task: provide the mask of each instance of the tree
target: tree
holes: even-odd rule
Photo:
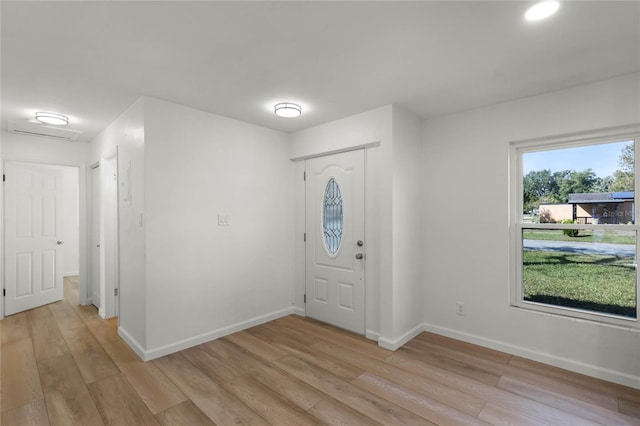
[[[593,187],[594,192],[612,192],[612,190],[611,189],[615,181],[615,180],[613,176],[608,176],[601,178],[599,177]]]
[[[545,169],[537,171],[532,171],[523,177],[523,195],[524,211],[530,211],[538,207],[540,203],[540,199],[543,197],[551,202],[557,202],[555,195],[557,193],[558,187],[556,179],[549,169]]]
[[[594,192],[594,189],[598,180],[596,175],[590,168],[583,171],[574,171],[572,170],[565,174],[561,180],[559,180],[558,185],[559,186],[558,195],[562,202],[564,203],[568,202],[569,194],[576,193],[587,193]]]
[[[623,147],[618,162],[620,169],[615,171],[613,175],[614,182],[611,186],[610,191],[634,191],[635,186],[634,147],[634,143],[629,143]]]
[[[610,192],[625,191],[634,191],[634,143],[629,143],[623,147],[618,160],[619,168],[613,175],[602,178],[598,177],[590,168],[582,171],[568,170],[552,172],[548,169],[529,172],[523,179],[523,206],[525,213],[539,208],[541,203],[568,203],[569,194],[578,193]]]

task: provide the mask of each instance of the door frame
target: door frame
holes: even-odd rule
[[[307,259],[307,252],[308,248],[306,232],[307,230],[307,216],[306,212],[307,206],[307,189],[306,178],[307,172],[306,165],[306,161],[311,159],[328,157],[354,151],[362,151],[363,159],[364,196],[363,215],[363,223],[365,242],[367,235],[367,146],[358,146],[350,149],[340,150],[332,152],[328,152],[303,158],[300,162],[304,178],[301,186],[302,190],[302,219],[300,224],[296,221],[296,230],[300,225],[304,234],[304,250],[302,274],[303,282],[302,286],[305,299],[303,302],[304,310],[304,316],[307,317],[307,305],[306,301],[307,291],[307,270],[308,266]],[[365,266],[362,271],[364,284],[364,291],[363,306],[364,326],[363,335],[368,338],[371,338],[367,327],[367,318],[368,312],[367,305],[368,282],[367,277],[367,267]],[[296,217],[301,217],[297,213]]]
[[[0,164],[4,175],[6,162],[14,162],[29,163],[48,166],[52,166],[73,167],[78,169],[79,197],[78,203],[79,215],[79,300],[80,304],[86,304],[86,291],[83,293],[83,288],[86,290],[87,272],[87,268],[88,262],[86,253],[87,251],[87,232],[86,221],[87,207],[86,203],[87,199],[87,190],[86,167],[85,163],[38,161],[9,156],[5,158],[0,158]],[[5,273],[4,256],[5,250],[4,219],[4,183],[0,189],[0,198],[2,201],[2,208],[0,208],[0,286],[5,290]],[[0,321],[4,318],[5,311],[4,307],[5,303],[4,298],[0,303]]]
[[[118,177],[119,173],[118,158],[118,147],[116,146],[105,152],[99,162],[99,166],[101,170],[101,196],[100,234],[99,238],[100,244],[100,256],[101,262],[100,281],[101,297],[99,313],[102,318],[110,318],[119,316],[120,296],[119,285],[119,214]],[[112,209],[114,223],[110,224],[105,221],[105,209]],[[109,173],[109,169],[113,169],[114,181],[105,178],[105,173]],[[108,184],[113,185],[111,194],[105,189]],[[107,274],[111,276],[113,280],[107,280]],[[117,296],[114,292],[118,289]]]
[[[94,235],[94,218],[95,208],[93,200],[94,176],[93,174],[95,169],[100,167],[100,161],[96,161],[87,167],[87,189],[88,193],[87,198],[87,231],[88,253],[93,251],[96,247],[93,245],[97,235]],[[93,255],[87,255],[87,278],[85,291],[86,297],[85,301],[87,305],[93,304],[94,300],[93,288],[94,288],[93,278],[94,274],[94,270],[96,266],[93,262]],[[98,283],[96,288],[100,289],[100,284]]]

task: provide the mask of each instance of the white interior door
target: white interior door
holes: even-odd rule
[[[91,253],[91,282],[90,286],[91,292],[91,303],[100,310],[100,277],[101,273],[100,236],[101,212],[101,188],[100,169],[97,164],[92,170],[92,227],[90,251]]]
[[[306,160],[306,315],[314,318],[360,334],[365,333],[364,214],[364,149]]]
[[[61,245],[65,242],[61,240],[62,230],[63,170],[52,166],[12,162],[6,162],[5,167],[5,282],[5,314],[9,315],[63,299],[63,269]]]
[[[100,295],[101,305],[98,313],[104,318],[110,318],[118,315],[119,307],[119,301],[118,292],[119,288],[118,237],[118,172],[117,149],[114,149],[105,155],[100,164],[100,173],[101,187],[100,191],[101,215],[100,233],[101,269],[101,278]]]

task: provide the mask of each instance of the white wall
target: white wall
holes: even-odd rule
[[[147,305],[147,357],[151,358],[209,340],[292,312],[293,261],[291,256],[294,230],[293,182],[294,166],[289,160],[289,146],[286,134],[155,99],[145,99],[145,174]],[[218,226],[218,213],[229,215],[229,226]]]
[[[423,183],[422,198],[424,203],[423,256],[425,286],[424,293],[424,316],[428,329],[460,339],[482,344],[556,365],[640,388],[640,333],[627,328],[606,326],[596,323],[555,316],[535,314],[526,310],[509,307],[509,171],[508,166],[509,142],[513,141],[637,123],[640,117],[640,74],[633,74],[597,83],[427,121],[423,125]],[[455,315],[455,301],[465,302],[466,316]]]
[[[61,165],[72,166],[84,166],[87,160],[90,147],[87,143],[71,141],[67,141],[51,138],[21,135],[2,131],[1,135],[3,160],[8,161],[19,161]]]
[[[422,184],[421,180],[422,174],[421,164],[422,150],[421,121],[414,115],[394,105],[393,112],[393,217],[393,331],[394,341],[388,343],[393,347],[420,332],[423,321],[422,242]]]
[[[291,134],[291,145],[290,158],[299,161],[309,158],[366,146],[365,197],[365,237],[366,259],[365,271],[366,285],[365,295],[366,299],[365,324],[367,336],[376,340],[384,333],[390,337],[393,333],[392,326],[391,295],[392,269],[391,190],[391,183],[392,105],[381,108]],[[300,312],[304,310],[302,296],[305,292],[305,263],[304,248],[296,251],[295,263],[296,279],[294,292],[296,308]],[[304,227],[304,185],[296,185],[296,222],[299,233]],[[297,165],[298,174],[304,168]],[[296,235],[296,241],[300,240],[300,235]]]
[[[139,222],[145,211],[145,189],[144,172],[145,168],[144,99],[139,99],[116,120],[95,138],[91,144],[91,151],[87,164],[93,164],[99,161],[116,146],[118,151],[119,185],[119,208],[118,212],[119,238],[119,277],[120,295],[119,334],[142,356],[147,343],[147,287],[145,261],[145,231],[144,222]],[[123,200],[126,192],[130,192],[130,200]],[[128,173],[131,181],[125,179]],[[126,187],[121,186],[127,181]]]
[[[19,161],[66,166],[64,178],[65,184],[65,224],[64,235],[65,244],[63,248],[65,263],[63,273],[79,274],[81,283],[87,281],[86,232],[86,200],[84,196],[86,185],[85,167],[90,147],[86,143],[22,135],[2,131],[0,139],[2,147],[2,161]],[[0,307],[0,319],[2,312]]]

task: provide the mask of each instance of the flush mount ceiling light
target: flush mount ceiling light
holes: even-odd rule
[[[542,20],[554,14],[558,10],[560,6],[560,2],[556,0],[547,0],[536,3],[532,6],[526,11],[524,16],[527,21],[537,21]]]
[[[289,118],[297,117],[301,115],[301,106],[297,104],[293,103],[277,103],[274,107],[275,114],[280,117]]]
[[[60,125],[67,125],[69,122],[69,118],[61,114],[54,113],[48,112],[36,112],[35,116],[37,121],[45,124]]]

